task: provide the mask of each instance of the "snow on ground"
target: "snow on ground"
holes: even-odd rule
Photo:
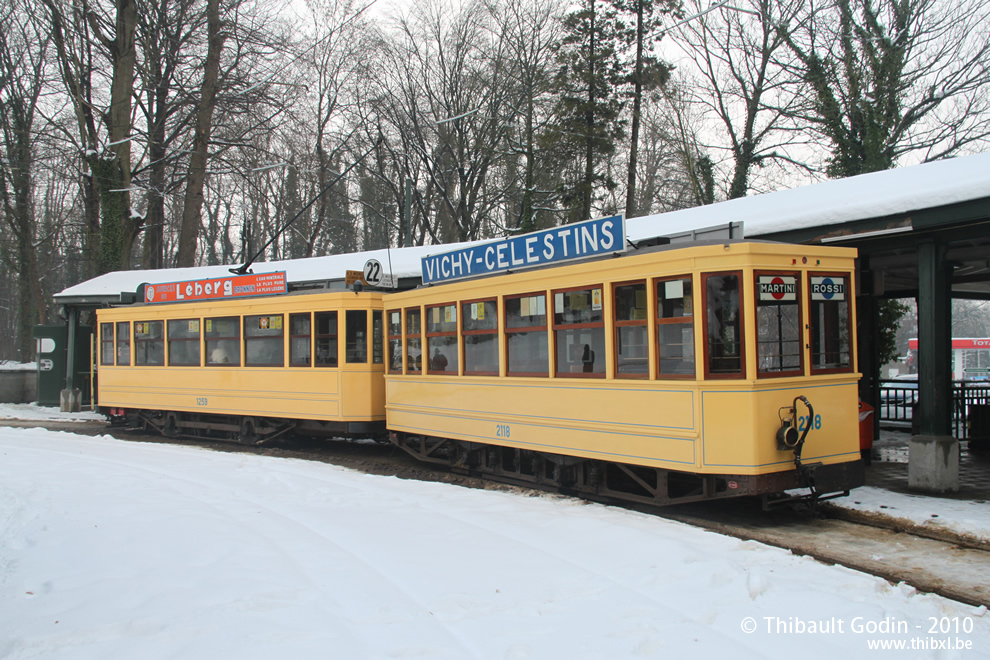
[[[58,421],[62,422],[83,421],[95,421],[104,420],[105,416],[86,410],[75,413],[62,413],[59,408],[41,406],[36,403],[22,404],[0,403],[0,419],[31,421]]]
[[[37,363],[35,362],[25,363],[2,360],[0,363],[0,371],[37,371]]]
[[[0,428],[0,657],[7,658],[541,658],[664,658],[671,657],[794,658],[867,657],[871,643],[904,643],[914,658],[990,657],[990,616],[985,608],[975,608],[753,542],[746,542],[634,512],[555,497],[534,497],[362,474],[325,464],[30,429]]]
[[[985,501],[964,501],[896,493],[875,487],[862,487],[853,491],[849,497],[833,500],[829,504],[846,509],[861,512],[867,512],[902,519],[923,527],[948,530],[952,532],[990,541],[990,505]]]

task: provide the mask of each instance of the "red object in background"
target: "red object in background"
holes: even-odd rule
[[[859,430],[860,450],[862,451],[871,449],[873,444],[874,434],[874,408],[868,404],[861,401],[859,403]]]

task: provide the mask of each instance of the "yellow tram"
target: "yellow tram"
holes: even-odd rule
[[[864,482],[859,449],[854,290],[854,250],[751,242],[730,242],[706,245],[649,248],[617,258],[603,257],[565,265],[442,284],[384,296],[388,353],[386,411],[391,440],[416,457],[512,481],[541,484],[584,495],[657,503],[775,493],[798,487],[809,487],[814,496],[848,491]]]
[[[339,291],[248,298],[132,305],[98,311],[98,380],[100,409],[114,419],[137,415],[145,424],[168,435],[216,436],[250,442],[267,440],[291,430],[313,435],[348,435],[381,433],[384,429],[384,374],[382,293]]]

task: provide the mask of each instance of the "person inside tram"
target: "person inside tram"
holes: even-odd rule
[[[448,365],[448,360],[446,356],[439,352],[439,348],[435,348],[435,352],[430,362],[430,371],[444,371]]]

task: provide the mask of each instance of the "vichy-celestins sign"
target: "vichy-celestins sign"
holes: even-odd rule
[[[434,284],[515,269],[533,267],[616,252],[622,252],[626,249],[624,216],[617,215],[511,237],[488,243],[421,258],[422,284]]]

